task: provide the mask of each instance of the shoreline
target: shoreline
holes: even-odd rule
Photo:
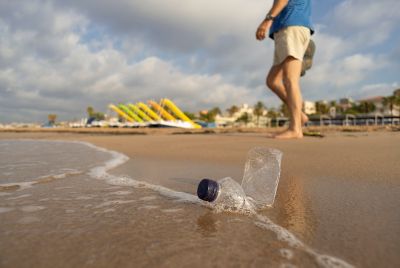
[[[56,127],[54,128],[0,128],[0,133],[55,133],[88,134],[109,135],[107,134],[120,135],[157,135],[202,134],[220,134],[255,133],[273,133],[281,131],[286,127],[260,128],[256,127],[252,128],[237,127],[233,128],[214,128],[192,129],[168,128],[99,128],[95,127],[91,128],[72,128]],[[389,125],[385,126],[312,126],[303,128],[303,133],[320,133],[324,135],[327,134],[345,132],[396,132],[400,131],[400,126],[392,126]]]

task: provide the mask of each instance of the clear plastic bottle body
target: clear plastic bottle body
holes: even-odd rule
[[[249,200],[258,208],[261,208],[272,205],[274,201],[279,181],[281,166],[282,152],[276,149],[261,147],[255,147],[249,151],[245,167],[242,183],[242,187]]]

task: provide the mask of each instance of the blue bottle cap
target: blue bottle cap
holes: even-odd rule
[[[199,198],[205,201],[212,202],[217,198],[219,189],[219,184],[215,181],[208,179],[202,179],[198,186],[197,193],[197,194]]]

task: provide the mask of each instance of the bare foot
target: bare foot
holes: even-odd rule
[[[286,130],[286,131],[275,136],[276,139],[298,139],[303,138],[303,134],[300,130],[300,132],[291,130]]]
[[[275,138],[276,135],[280,133],[267,133],[266,136],[266,138]]]
[[[286,133],[287,132],[289,131],[286,129],[275,133],[269,133],[265,136],[268,138],[280,138],[277,136],[279,136]],[[301,118],[301,122],[303,126],[309,121],[309,119],[307,115],[303,112],[302,113]],[[303,136],[301,133],[301,137],[298,138],[300,138],[304,137]]]

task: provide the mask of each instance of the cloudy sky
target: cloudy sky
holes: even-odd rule
[[[252,105],[260,99],[269,107],[276,107],[281,103],[264,86],[265,75],[272,62],[273,43],[269,40],[255,41],[255,30],[271,5],[272,0],[86,0],[0,0],[0,123],[14,121],[27,122],[31,121],[45,122],[49,113],[56,113],[61,121],[85,116],[87,106],[92,105],[96,110],[106,112],[108,103],[145,101],[151,99],[170,98],[183,109],[194,112],[217,106],[224,109],[234,104],[248,103]],[[313,20],[317,31],[313,38],[317,45],[314,66],[301,81],[303,96],[306,100],[336,99],[343,97],[361,98],[379,95],[390,95],[394,89],[400,87],[400,31],[399,0],[313,0]]]

